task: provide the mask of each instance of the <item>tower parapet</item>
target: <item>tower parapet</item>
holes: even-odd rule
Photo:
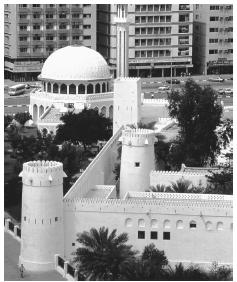
[[[154,146],[155,137],[155,133],[153,130],[145,129],[134,129],[132,130],[124,130],[122,134],[122,143],[123,145],[134,146]]]
[[[124,130],[122,134],[122,151],[121,158],[120,181],[120,197],[123,198],[127,192],[132,191],[141,192],[145,192],[149,187],[150,181],[149,177],[150,171],[154,170],[155,166],[154,145],[155,137],[155,133],[153,130],[145,129],[130,129],[128,130]]]
[[[21,230],[21,250],[19,259],[19,263],[22,263],[27,270],[38,271],[54,269],[54,255],[57,254],[64,255],[64,241],[63,218],[63,177],[67,177],[64,172],[62,163],[53,161],[32,161],[24,164],[23,169],[19,176],[22,177],[23,188],[22,191],[22,207]]]

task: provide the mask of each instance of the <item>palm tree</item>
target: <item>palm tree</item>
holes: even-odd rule
[[[148,191],[147,189],[147,192],[156,192],[160,193],[165,192],[170,192],[172,191],[170,187],[171,186],[167,186],[162,184],[159,184],[155,186],[156,187],[152,186],[150,187]]]
[[[207,272],[203,270],[197,266],[192,265],[185,269],[182,263],[178,263],[180,264],[175,265],[175,269],[169,268],[169,272],[168,270],[167,273],[166,280],[177,281],[205,281],[209,280]]]
[[[171,182],[171,191],[177,193],[190,193],[191,190],[189,188],[191,184],[191,181],[187,180],[185,180],[181,178],[182,179],[180,179],[175,182]]]
[[[97,230],[95,228],[91,228],[89,232],[84,231],[83,233],[78,234],[77,242],[78,242],[83,246],[78,248],[73,254],[75,256],[73,261],[81,271],[86,276],[86,280],[118,280],[125,268],[134,261],[136,252],[132,250],[132,246],[124,244],[128,241],[128,237],[127,233],[123,233],[117,236],[116,235],[116,228],[109,234],[108,228],[102,227]]]

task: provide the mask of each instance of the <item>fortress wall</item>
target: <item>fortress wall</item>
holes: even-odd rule
[[[78,232],[89,231],[91,227],[98,228],[104,226],[109,228],[110,233],[113,229],[117,229],[117,234],[124,232],[128,233],[129,237],[129,243],[133,245],[135,249],[142,251],[145,246],[153,242],[159,250],[164,250],[168,259],[173,262],[180,262],[211,263],[214,261],[227,264],[232,262],[233,221],[232,214],[232,200],[231,196],[224,200],[207,200],[161,199],[155,200],[133,199],[126,200],[114,199],[105,200],[103,199],[77,199],[64,201],[65,237],[65,252],[67,258],[70,258],[71,254],[77,246],[76,240],[76,235]],[[138,239],[138,231],[145,231],[145,239]],[[163,232],[170,232],[170,240],[163,240]],[[158,239],[150,239],[151,231],[158,233]],[[190,228],[190,221],[195,221],[196,225],[194,229]],[[72,243],[76,243],[73,247]]]
[[[72,199],[75,197],[82,197],[92,188],[96,185],[111,185],[115,184],[114,176],[113,171],[117,156],[117,142],[122,133],[122,127],[116,133],[105,145],[102,149],[89,165],[83,173],[67,193],[64,197],[64,199]]]
[[[159,184],[168,186],[171,185],[171,182],[176,182],[176,181],[181,179],[182,177],[184,180],[188,180],[191,181],[194,186],[197,186],[201,184],[202,186],[206,186],[207,185],[207,181],[206,174],[200,173],[179,172],[170,171],[152,171],[150,174],[150,184],[151,186],[155,186]]]

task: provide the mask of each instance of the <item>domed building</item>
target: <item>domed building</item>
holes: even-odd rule
[[[43,66],[41,73],[38,78],[42,83],[41,89],[31,94],[30,101],[30,112],[33,118],[33,122],[41,129],[45,128],[49,131],[56,132],[56,126],[61,123],[60,119],[61,115],[71,109],[78,112],[86,107],[95,109],[107,117],[113,118],[113,92],[111,92],[111,81],[112,77],[110,73],[110,69],[105,60],[99,53],[87,47],[74,45],[76,46],[68,46],[57,50],[48,57]]]

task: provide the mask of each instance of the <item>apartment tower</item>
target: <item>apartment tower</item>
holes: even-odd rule
[[[187,4],[159,4],[139,5],[129,4],[128,7],[127,19],[129,23],[128,58],[130,76],[170,76],[172,71],[173,76],[179,75],[183,72],[184,73],[190,72],[192,68],[192,47],[193,25],[193,5]],[[97,50],[106,58],[116,77],[116,66],[117,62],[116,55],[116,19],[117,9],[116,5],[98,5],[97,12]]]
[[[196,73],[205,74],[212,74],[233,73],[233,5],[220,5],[196,4],[194,7],[194,38],[193,59],[195,71]]]
[[[84,4],[4,4],[4,62],[5,78],[9,78],[16,81],[24,81],[35,80],[41,71],[45,59],[55,50],[66,46],[75,44],[82,45],[96,50],[96,5]]]

